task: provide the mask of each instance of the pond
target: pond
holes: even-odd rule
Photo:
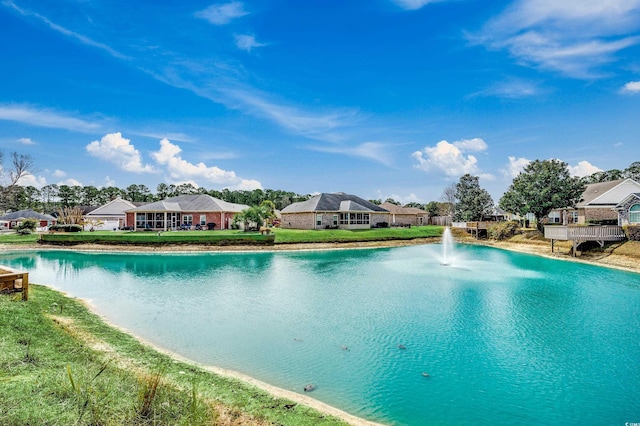
[[[312,382],[316,389],[308,395],[360,417],[388,424],[623,424],[640,420],[640,275],[632,273],[475,246],[455,246],[455,257],[442,264],[440,244],[397,248],[304,252],[175,254],[87,253],[64,251],[11,252],[0,255],[0,263],[30,272],[30,282],[44,284],[88,301],[111,322],[155,344],[200,363],[234,370],[282,388],[304,394],[304,385]]]

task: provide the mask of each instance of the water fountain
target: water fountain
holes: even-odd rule
[[[441,265],[445,266],[449,266],[453,258],[453,253],[455,242],[453,236],[449,227],[447,227],[444,231],[442,238],[442,252]]]

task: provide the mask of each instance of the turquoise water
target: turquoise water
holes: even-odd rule
[[[439,244],[387,249],[313,252],[217,254],[102,254],[53,251],[4,253],[0,258],[2,264],[29,270],[31,282],[46,284],[92,302],[96,310],[112,322],[160,346],[202,363],[235,370],[282,388],[301,393],[308,382],[317,386],[310,396],[361,417],[389,424],[454,424],[623,425],[640,419],[640,275],[586,265],[472,246],[458,246],[451,266],[441,266]]]

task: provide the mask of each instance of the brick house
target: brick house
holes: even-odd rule
[[[557,223],[561,224],[566,223],[583,224],[603,222],[611,222],[615,223],[618,219],[618,214],[615,207],[624,199],[631,194],[640,192],[640,184],[632,179],[628,178],[606,182],[596,183],[587,185],[585,190],[582,195],[581,201],[577,203],[575,208],[557,209],[553,211],[548,215],[549,223]]]
[[[209,224],[215,224],[213,229],[229,229],[235,215],[248,208],[248,205],[230,203],[204,194],[197,194],[193,195],[181,195],[131,209],[125,211],[127,226],[132,226],[134,230],[150,229],[160,231],[203,228],[207,229]]]
[[[390,223],[390,213],[385,209],[359,197],[343,193],[323,193],[313,197],[308,200],[291,204],[281,210],[281,227],[295,229],[325,229],[330,228],[353,229],[365,229],[373,227],[383,222]]]
[[[14,228],[20,224],[23,221],[27,219],[35,219],[38,223],[38,228],[44,229],[57,222],[56,218],[48,214],[39,213],[29,209],[30,210],[23,210],[7,213],[0,218],[0,223],[3,230],[9,230]]]
[[[390,225],[404,225],[421,226],[429,223],[429,213],[419,208],[411,207],[404,207],[389,202],[381,203],[381,207],[390,212]]]

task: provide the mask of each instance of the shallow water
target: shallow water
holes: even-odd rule
[[[358,416],[390,424],[621,424],[640,421],[640,275],[631,273],[474,246],[457,246],[448,266],[441,265],[441,246],[428,245],[385,249],[311,252],[176,254],[105,254],[52,251],[7,253],[0,256],[0,263],[29,271],[31,282],[46,284],[92,302],[96,310],[112,322],[153,343],[202,363],[235,370],[282,388],[301,393],[308,382],[317,385],[311,396]]]

